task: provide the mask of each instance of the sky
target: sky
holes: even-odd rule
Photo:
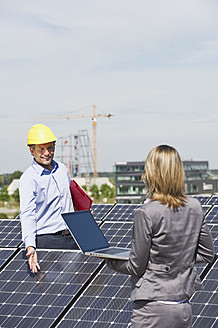
[[[167,144],[177,148],[183,160],[207,160],[211,169],[218,168],[218,151],[217,147],[218,119],[218,0],[212,0],[109,0],[0,0],[0,83],[1,87],[0,108],[0,152],[1,156],[0,173],[12,173],[17,170],[23,171],[33,162],[26,143],[28,130],[33,124],[42,123],[50,127],[58,138],[86,129],[92,143],[92,118],[51,119],[50,116],[69,115],[91,115],[95,103],[97,112],[102,115],[113,113],[111,120],[103,116],[97,119],[97,155],[99,171],[112,171],[115,162],[132,161],[144,161],[152,148],[160,144]]]

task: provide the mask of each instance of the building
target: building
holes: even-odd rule
[[[116,162],[115,165],[115,171],[116,193],[116,203],[124,203],[137,204],[142,202],[145,197],[145,185],[141,180],[141,176],[143,172],[144,168],[144,162]]]
[[[213,194],[218,192],[218,180],[217,176],[214,177],[210,172],[209,168],[209,164],[208,161],[183,161],[184,168],[186,176],[185,186],[186,188],[186,192],[191,195],[192,194],[198,194],[211,193]]]
[[[10,184],[7,189],[9,195],[12,195],[19,187],[19,179],[14,179]]]
[[[115,165],[116,196],[116,203],[128,203],[133,204],[142,203],[145,198],[145,192],[146,194],[145,186],[141,179],[141,176],[144,170],[144,161],[138,162],[116,162]],[[211,175],[210,174],[208,161],[183,161],[184,168],[186,177],[185,184],[186,192],[191,195],[198,194],[202,194],[209,193],[213,194],[218,192],[218,178]]]

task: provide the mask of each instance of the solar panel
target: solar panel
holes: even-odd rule
[[[197,269],[199,275],[201,276],[201,275],[204,271],[208,264],[206,263],[196,263],[195,266]]]
[[[212,237],[215,250],[215,252],[218,256],[218,224],[208,224],[208,226],[210,230]]]
[[[110,221],[133,221],[134,217],[134,210],[140,205],[132,204],[117,204],[110,212],[106,217],[105,220]]]
[[[207,213],[205,217],[207,222],[210,223],[218,224],[218,206],[216,205],[214,206],[213,206],[211,210]]]
[[[207,205],[218,205],[218,196],[212,196],[212,198],[208,201]]]
[[[218,270],[218,259],[216,261],[206,277],[203,282],[204,290],[200,292],[195,293],[191,300],[193,316],[193,328],[216,328],[218,323],[217,311],[218,307],[218,288],[217,284]]]
[[[202,205],[202,208],[205,215],[211,208],[211,206],[209,205]]]
[[[95,220],[101,221],[108,212],[113,208],[114,204],[94,204],[93,203],[92,208],[94,215]]]
[[[12,219],[13,220],[7,219],[1,219],[0,222],[0,247],[9,247],[13,248],[14,247],[18,247],[22,242],[21,229],[20,220]]]
[[[130,320],[132,312],[132,306],[129,298],[131,293],[130,286],[129,277],[112,271],[108,267],[104,267],[85,291],[57,326],[63,328],[68,328],[72,327],[79,328],[96,327],[112,328],[130,327]]]
[[[129,248],[131,247],[132,231],[132,222],[115,222],[109,221],[111,222],[104,222],[102,226],[100,227],[103,233],[111,246],[125,247]]]
[[[41,271],[34,275],[28,271],[27,261],[25,259],[25,251],[20,251],[17,255],[2,271],[0,275],[0,293],[1,297],[0,316],[0,327],[15,327],[15,323],[20,327],[49,327],[65,308],[89,279],[101,262],[99,259],[92,257],[86,257],[80,253],[72,251],[54,251],[37,250]]]
[[[2,267],[5,263],[7,262],[5,261],[8,261],[14,253],[15,251],[15,249],[11,249],[7,248],[8,249],[0,249],[0,271]]]

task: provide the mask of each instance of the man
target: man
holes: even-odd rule
[[[20,193],[20,198],[22,237],[27,251],[26,255],[28,259],[29,266],[34,274],[40,269],[37,258],[36,248],[70,249],[77,248],[76,244],[71,236],[61,215],[61,213],[74,211],[72,199],[69,187],[70,183],[70,177],[66,168],[64,165],[53,160],[55,149],[55,141],[57,140],[50,128],[42,124],[36,124],[31,127],[28,133],[27,141],[27,145],[34,159],[32,164],[21,176],[19,189]]]

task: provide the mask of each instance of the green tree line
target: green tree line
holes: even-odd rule
[[[15,179],[19,179],[23,172],[19,171],[16,171],[10,174],[1,174],[0,177],[0,187],[7,186]]]
[[[11,195],[8,194],[8,190],[7,189],[10,183],[15,179],[19,179],[23,172],[19,171],[15,171],[14,173],[10,174],[4,174],[0,175],[0,207],[6,207],[8,208],[15,207],[19,208],[20,197],[19,196],[19,189],[15,190],[15,192]],[[114,203],[115,201],[115,186],[111,187],[107,184],[103,184],[99,187],[95,184],[88,189],[87,185],[82,186],[85,191],[88,192],[93,199],[94,203]],[[6,218],[7,216],[6,214],[2,213],[0,213],[0,218]]]
[[[9,202],[7,201],[13,200],[18,203],[19,203],[20,199],[19,194],[19,190],[17,189],[16,188],[15,192],[11,195],[8,194],[7,186],[4,186],[0,191],[0,201],[3,202]]]
[[[115,187],[110,187],[110,186],[106,184],[102,184],[99,189],[96,183],[89,188],[89,192],[91,193],[91,197],[93,198],[95,203],[114,203],[115,201]],[[87,190],[87,186],[82,186],[84,190],[88,191]]]

